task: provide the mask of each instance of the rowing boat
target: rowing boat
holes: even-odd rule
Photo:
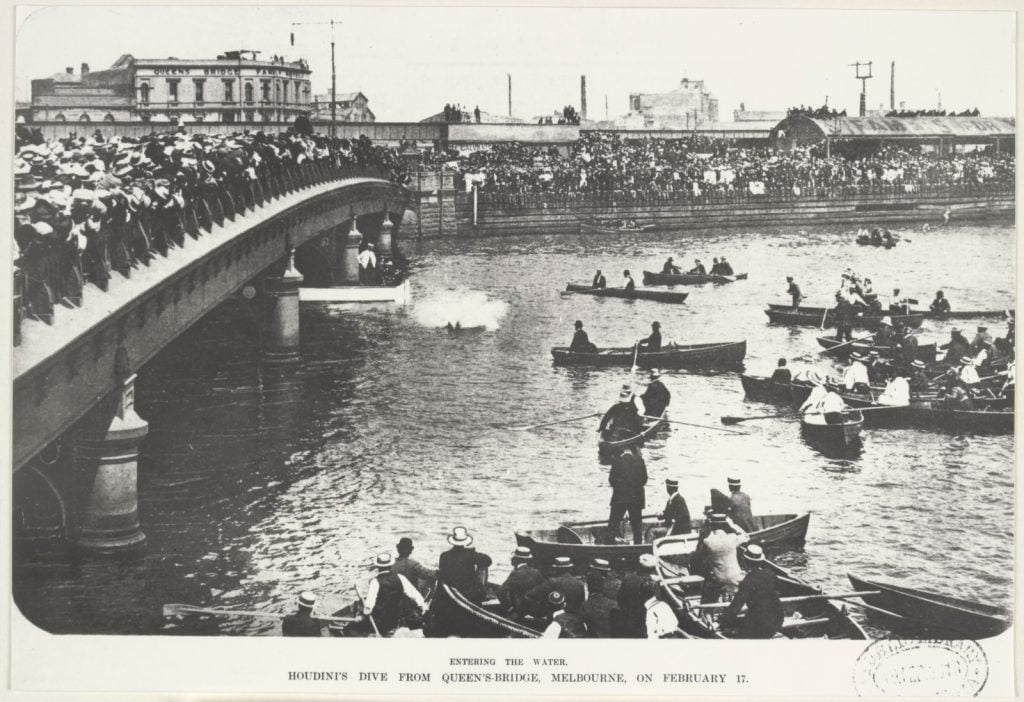
[[[536,567],[545,572],[557,556],[569,556],[577,573],[583,573],[593,558],[607,559],[615,568],[633,568],[640,555],[652,552],[653,541],[662,535],[663,524],[654,514],[643,518],[644,544],[622,543],[622,534],[632,534],[628,520],[623,521],[617,534],[609,534],[607,520],[563,524],[556,529],[521,530],[516,532],[517,545],[529,547],[532,551]],[[770,548],[780,549],[799,546],[804,543],[811,513],[800,514],[762,515],[753,517],[755,529],[749,533],[751,542]],[[691,523],[692,533],[684,537],[692,543],[691,553],[696,547],[697,535],[703,523],[703,519],[693,519]]]
[[[895,247],[897,242],[894,240],[886,241],[882,240],[876,241],[866,236],[860,236],[856,238],[856,243],[863,246],[868,246],[883,247],[889,249]]]
[[[507,618],[502,612],[502,607],[496,598],[492,597],[480,604],[472,602],[456,589],[446,584],[442,584],[437,596],[444,598],[443,606],[438,610],[446,614],[443,630],[436,633],[448,636],[452,635],[470,638],[541,638],[541,632]]]
[[[826,385],[841,396],[846,404],[855,409],[873,409],[863,415],[867,424],[874,427],[905,428],[914,428],[945,431],[961,434],[1013,434],[1015,415],[1008,397],[993,398],[983,409],[967,410],[946,407],[943,400],[936,395],[912,395],[909,406],[887,407],[878,405],[873,397],[849,392],[839,386]],[[755,401],[794,406],[799,406],[809,395],[813,385],[804,381],[796,381],[786,384],[772,383],[769,377],[741,374],[741,382],[747,398]],[[873,387],[876,394],[881,390]]]
[[[950,596],[869,580],[848,573],[849,579],[856,591],[880,591],[877,595],[864,596],[863,601],[873,609],[868,609],[869,615],[880,609],[895,616],[883,616],[890,620],[923,626],[933,631],[928,635],[945,639],[954,638],[980,639],[998,635],[1007,629],[1013,620],[1010,612],[1003,608],[974,602]]]
[[[923,314],[926,319],[933,320],[976,319],[987,319],[1004,318],[1007,311],[1013,316],[1014,310],[962,311],[953,311],[942,313],[929,310],[922,310],[918,311],[914,310],[913,312]]]
[[[609,297],[644,300],[681,304],[688,298],[689,292],[678,292],[637,288],[630,290],[623,288],[596,288],[586,285],[568,284],[565,292],[590,295],[600,297]]]
[[[835,356],[847,356],[856,351],[867,354],[873,351],[878,351],[881,358],[898,358],[902,350],[899,346],[888,346],[878,345],[868,342],[861,342],[847,343],[833,337],[825,337],[817,337],[817,341],[825,350],[830,350],[836,347],[842,347],[833,352]],[[938,346],[934,343],[918,345],[915,355],[915,359],[930,363],[935,363]]]
[[[608,234],[629,233],[647,231],[653,229],[655,225],[651,224],[638,225],[634,227],[611,227],[581,222],[579,224],[581,232]]]
[[[648,285],[696,285],[710,283],[721,284],[734,282],[738,280],[744,280],[748,277],[747,273],[731,275],[707,274],[669,274],[643,271],[643,284]]]
[[[731,632],[722,630],[718,625],[717,618],[723,610],[709,608],[702,612],[699,607],[701,596],[701,578],[680,577],[686,567],[677,554],[679,548],[678,537],[667,537],[654,543],[654,553],[658,558],[658,567],[662,580],[661,590],[675,613],[680,627],[685,634],[698,638],[713,639],[736,638]],[[785,638],[867,639],[866,633],[849,615],[844,606],[826,598],[807,601],[783,603],[785,616],[780,633]],[[779,598],[814,596],[822,595],[821,590],[801,580],[771,561],[766,561],[767,566],[776,573]]]
[[[838,448],[847,448],[857,445],[860,441],[860,436],[864,421],[864,416],[858,411],[848,411],[842,413],[842,422],[830,423],[826,420],[825,415],[817,413],[803,413],[800,418],[802,431],[809,440]]]
[[[645,420],[643,431],[638,434],[620,438],[615,430],[602,432],[598,445],[600,453],[608,455],[627,447],[641,445],[663,427],[668,426],[664,419],[668,413],[666,408],[657,420]]]
[[[556,366],[600,366],[631,367],[634,363],[634,357],[637,366],[645,368],[699,368],[734,367],[742,363],[746,352],[746,341],[681,345],[669,344],[654,352],[641,351],[635,354],[635,347],[612,347],[598,350],[594,352],[572,352],[566,347],[553,347],[551,351]]]
[[[770,323],[803,326],[830,327],[837,327],[834,308],[812,307],[800,307],[795,311],[788,305],[769,304],[769,309],[764,311],[769,318]],[[873,330],[880,326],[882,319],[887,318],[893,323],[899,323],[906,327],[915,328],[920,326],[926,317],[920,313],[900,315],[886,313],[882,314],[876,314],[854,316],[851,321],[851,327]]]

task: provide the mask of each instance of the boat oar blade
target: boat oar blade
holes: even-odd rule
[[[644,418],[669,423],[708,429],[719,431],[725,431],[731,433],[742,434],[746,435],[746,432],[722,429],[722,428],[713,426],[667,419],[663,417],[658,417],[643,415]]]
[[[761,419],[775,418],[787,416],[782,414],[773,414],[769,415],[764,415],[744,417],[728,416],[723,416],[719,419],[723,424],[730,425],[738,424],[742,422]]]
[[[511,431],[524,431],[532,429],[577,421],[580,421],[600,416],[600,413],[592,413],[587,415],[557,420],[522,426],[510,426],[502,427]]]

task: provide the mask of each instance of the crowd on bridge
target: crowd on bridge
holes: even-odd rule
[[[435,155],[434,162],[461,172],[468,188],[475,184],[483,194],[544,194],[618,193],[627,197],[655,193],[685,193],[696,197],[712,193],[739,193],[757,195],[777,190],[798,195],[805,189],[826,188],[890,186],[910,192],[922,186],[1002,184],[1010,187],[1014,181],[1014,155],[987,151],[942,155],[909,148],[889,147],[863,158],[848,158],[836,153],[826,156],[824,146],[784,152],[763,147],[734,149],[729,142],[697,136],[683,139],[627,139],[611,133],[585,132],[569,147],[537,147],[516,143],[503,143],[469,153],[445,152]]]
[[[409,181],[405,165],[396,150],[372,144],[365,136],[353,141],[292,130],[283,134],[241,133],[218,135],[188,134],[183,130],[137,138],[101,136],[45,140],[38,132],[19,127],[16,134],[15,183],[15,283],[23,314],[50,321],[54,303],[81,304],[83,284],[90,283],[105,291],[114,270],[124,275],[175,247],[183,246],[186,233],[197,237],[200,230],[243,214],[265,199],[341,172],[369,172],[403,184]]]

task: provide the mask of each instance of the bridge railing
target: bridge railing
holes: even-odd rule
[[[767,188],[763,194],[753,194],[746,188],[726,189],[701,185],[700,192],[695,194],[691,189],[666,190],[660,189],[646,189],[576,192],[534,192],[500,193],[481,191],[479,197],[480,205],[496,208],[519,209],[561,207],[608,207],[651,204],[697,205],[798,202],[808,201],[897,200],[916,200],[925,197],[975,197],[1008,195],[1014,192],[1014,184],[996,183],[983,184],[967,183],[963,184],[867,185],[843,185],[794,188]]]
[[[288,194],[327,182],[360,177],[389,178],[382,168],[321,160],[265,168],[254,177],[238,177],[190,194],[180,201],[170,198],[162,208],[139,208],[135,211],[117,210],[96,224],[91,220],[74,226],[66,240],[33,240],[21,253],[14,270],[14,346],[21,343],[21,323],[26,319],[36,319],[51,325],[55,322],[55,305],[82,306],[84,285],[92,285],[105,292],[114,272],[126,278],[141,267],[147,267],[159,257],[166,257],[171,250],[186,246],[188,238],[195,239],[211,232],[214,225],[221,226]]]

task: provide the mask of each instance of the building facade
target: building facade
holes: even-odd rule
[[[362,92],[336,93],[335,119],[340,122],[374,122],[376,118],[368,106],[368,99]],[[320,95],[316,95],[313,99],[311,118],[318,121],[330,121],[332,116],[332,102],[330,93]]]
[[[693,128],[704,123],[718,121],[718,100],[706,88],[703,80],[692,81],[684,77],[674,90],[664,93],[640,93],[630,94],[630,113],[620,120],[624,128]]]
[[[289,122],[311,110],[311,71],[304,60],[289,61],[281,57],[257,61],[256,52],[227,52],[213,59],[139,59],[124,54],[106,71],[90,72],[87,64],[82,64],[82,72],[76,75],[71,68],[47,79],[32,81],[32,117],[34,121],[95,121],[106,122],[139,121],[175,123],[206,122],[223,123],[246,122]]]

